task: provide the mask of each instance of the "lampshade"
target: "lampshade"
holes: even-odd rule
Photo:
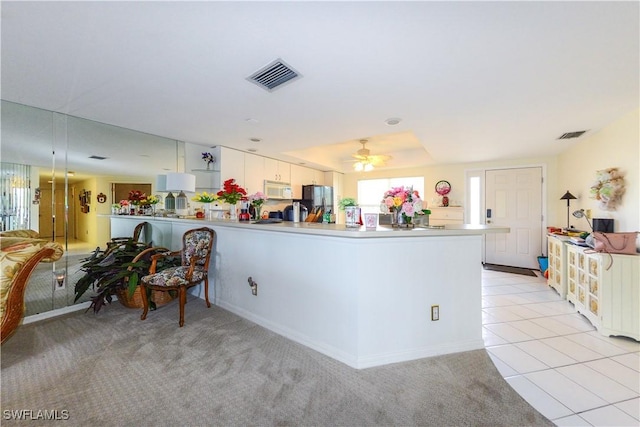
[[[184,173],[178,173],[170,172],[166,174],[166,191],[176,191],[195,192],[195,182],[196,180],[195,175]]]
[[[591,223],[588,218],[589,218],[585,212],[585,210],[584,209],[580,209],[573,212],[572,215],[577,218],[584,218],[588,224],[592,231],[593,231],[593,227]]]
[[[162,175],[157,175],[156,180],[156,191],[158,191],[162,192],[166,191],[166,184],[167,176],[164,174],[160,174]]]
[[[562,200],[567,200],[578,199],[570,193],[568,189],[567,192],[559,199]]]

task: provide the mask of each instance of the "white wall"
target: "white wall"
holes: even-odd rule
[[[507,167],[544,166],[546,170],[546,187],[547,225],[562,227],[566,226],[566,202],[559,199],[568,189],[579,199],[571,201],[571,211],[582,208],[592,210],[593,217],[615,218],[615,231],[635,231],[640,229],[640,110],[635,110],[602,129],[573,143],[558,156],[505,160],[491,162],[465,163],[414,168],[373,171],[366,173],[349,173],[344,176],[344,197],[357,197],[357,180],[362,179],[369,179],[406,176],[425,176],[425,193],[422,197],[430,204],[435,195],[433,189],[436,182],[442,179],[449,181],[453,187],[448,199],[464,203],[465,196],[465,170],[486,169]],[[598,209],[596,200],[589,199],[589,189],[595,178],[596,170],[604,169],[617,166],[625,175],[626,191],[623,200],[617,211],[609,212]],[[580,224],[585,219],[576,219],[572,224],[579,228],[587,228],[587,224]]]
[[[558,158],[558,172],[559,186],[555,186],[556,192],[553,196],[559,198],[568,188],[578,199],[571,202],[571,209],[591,209],[593,218],[613,218],[615,231],[640,231],[640,108],[626,115],[563,152]],[[597,201],[589,198],[589,190],[596,177],[596,170],[611,168],[616,167],[625,174],[626,191],[616,211],[607,211],[599,209]],[[562,210],[566,216],[566,204],[557,207],[558,211]],[[585,221],[581,219],[576,221]]]
[[[546,171],[547,186],[554,189],[557,178],[557,159],[553,157],[544,157],[542,158],[532,158],[494,161],[490,162],[465,163],[401,169],[374,171],[366,173],[352,173],[344,175],[344,191],[345,197],[357,197],[357,181],[361,179],[370,179],[409,176],[424,176],[425,195],[421,195],[430,208],[433,199],[439,200],[439,196],[435,192],[435,184],[440,180],[448,180],[452,187],[452,192],[448,195],[451,205],[455,203],[464,205],[465,195],[465,170],[524,167],[535,166],[543,166]],[[547,219],[547,224],[554,224],[561,220],[563,216],[557,217],[555,210],[550,210]],[[552,201],[548,190],[546,203],[548,207],[556,203],[555,196]]]

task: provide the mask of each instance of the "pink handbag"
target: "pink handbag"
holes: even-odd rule
[[[597,231],[593,232],[594,242],[594,250],[597,252],[605,252],[611,254],[629,254],[634,255],[637,253],[636,248],[636,239],[638,232],[629,232],[607,233]]]

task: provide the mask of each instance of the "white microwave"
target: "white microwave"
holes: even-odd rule
[[[270,199],[292,199],[292,191],[290,183],[283,183],[283,182],[264,180],[264,194]]]

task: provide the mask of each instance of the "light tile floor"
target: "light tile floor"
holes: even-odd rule
[[[541,278],[483,270],[483,333],[486,348],[496,366],[507,382],[536,409],[559,426],[640,426],[640,343],[630,338],[602,336],[587,319],[575,311],[572,304],[563,299]]]

